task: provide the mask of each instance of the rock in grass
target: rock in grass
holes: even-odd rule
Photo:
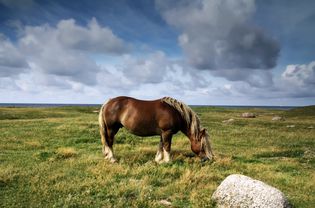
[[[274,116],[272,119],[272,121],[284,121],[285,119],[283,117],[279,116]]]
[[[253,113],[247,112],[243,113],[242,113],[241,117],[246,118],[254,118],[257,116]]]
[[[222,121],[224,123],[231,123],[235,121],[233,120],[235,119],[231,118],[230,119]]]
[[[171,206],[172,204],[170,201],[166,200],[160,200],[160,202],[159,200],[160,204],[167,206]]]
[[[290,208],[291,206],[287,199],[281,191],[262,182],[243,175],[234,174],[227,177],[219,186],[212,196],[212,200],[215,201],[218,208],[230,207],[231,208],[235,207],[270,208]]]

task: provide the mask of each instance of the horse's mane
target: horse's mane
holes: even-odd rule
[[[169,97],[163,97],[161,100],[169,105],[179,112],[182,117],[185,121],[187,125],[188,128],[190,128],[190,133],[194,135],[194,138],[198,139],[198,134],[200,130],[200,121],[197,115],[190,107],[183,103],[173,98]]]

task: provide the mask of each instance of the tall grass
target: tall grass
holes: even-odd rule
[[[153,161],[159,141],[159,137],[142,138],[129,134],[125,129],[121,129],[117,135],[114,150],[119,162],[115,164],[108,163],[102,158],[100,138],[98,128],[96,109],[91,107],[67,107],[65,108],[0,108],[0,207],[165,207],[161,200],[170,202],[172,207],[213,207],[210,197],[222,180],[230,174],[237,173],[244,174],[263,181],[283,191],[295,207],[313,207],[315,203],[315,130],[310,126],[315,126],[315,116],[308,116],[314,111],[308,108],[288,112],[284,111],[257,109],[244,109],[240,110],[219,108],[198,107],[194,108],[201,119],[202,125],[208,129],[210,133],[216,158],[216,162],[202,164],[191,152],[188,139],[182,134],[175,135],[173,139],[172,152],[173,161],[169,164],[158,165]],[[241,113],[249,110],[257,114],[258,118],[250,119],[240,118]],[[286,121],[274,121],[270,120],[276,115],[284,116]],[[221,122],[231,118],[235,120],[230,123]],[[288,125],[295,125],[289,129]]]

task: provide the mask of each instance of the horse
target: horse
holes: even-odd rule
[[[182,102],[170,97],[166,97],[156,100],[139,100],[131,97],[122,96],[107,100],[102,106],[99,113],[99,122],[102,147],[102,151],[105,158],[111,162],[116,162],[113,152],[114,137],[120,128],[124,127],[132,134],[143,137],[149,136],[160,135],[160,140],[155,159],[156,163],[168,163],[171,159],[170,153],[172,136],[179,131],[183,132],[188,138],[191,144],[191,150],[202,159],[200,161],[213,160],[214,156],[211,147],[209,134],[208,134],[206,129],[201,127],[199,118],[192,109]]]

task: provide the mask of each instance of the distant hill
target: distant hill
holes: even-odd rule
[[[306,116],[315,116],[315,105],[311,105],[313,106],[308,106],[295,108],[287,111],[285,112],[285,116],[289,117]]]

